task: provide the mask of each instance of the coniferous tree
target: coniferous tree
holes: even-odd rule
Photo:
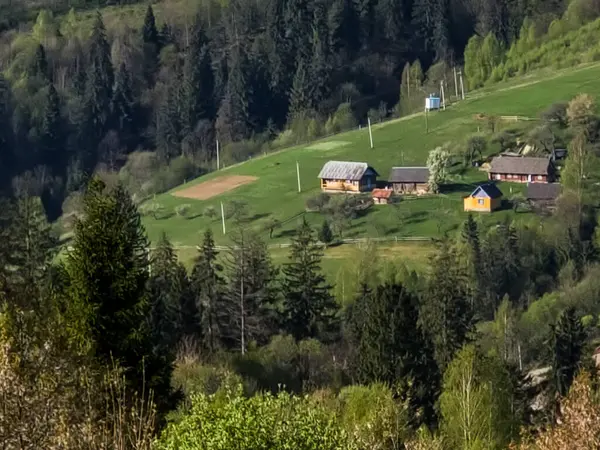
[[[312,46],[313,50],[310,65],[310,98],[311,106],[316,109],[331,95],[331,76],[332,72],[330,64],[330,57],[327,39],[328,33],[326,19],[326,6],[321,2],[317,2],[314,7],[314,11],[312,41]]]
[[[12,122],[12,98],[10,88],[4,77],[0,73],[0,193],[9,181],[14,162],[13,146],[14,140]]]
[[[481,293],[480,289],[482,281],[482,264],[481,249],[478,226],[470,213],[463,225],[461,233],[461,237],[467,248],[467,270],[470,281],[468,294],[471,307],[475,313],[476,307],[475,303],[480,300]]]
[[[156,25],[154,13],[151,5],[148,5],[142,29],[142,36],[144,55],[144,76],[151,87],[154,83],[155,76],[159,65],[158,56],[160,49],[160,37]]]
[[[228,322],[226,328],[228,335],[223,338],[228,348],[240,348],[242,353],[246,352],[248,345],[251,341],[266,342],[273,333],[275,322],[273,303],[274,299],[273,282],[277,273],[273,267],[267,247],[257,236],[241,228],[232,239],[234,245],[227,254],[226,277],[228,281],[225,291]]]
[[[302,57],[298,63],[290,95],[289,118],[292,119],[298,114],[302,113],[310,109],[312,104],[311,97],[312,86],[311,85],[311,79],[309,76],[307,65]]]
[[[249,105],[248,92],[250,88],[247,82],[247,58],[238,47],[233,51],[230,63],[228,79],[225,96],[220,107],[216,126],[221,140],[226,142],[237,141],[245,139],[249,136],[251,123],[249,115]]]
[[[333,330],[336,308],[335,302],[330,293],[331,287],[327,284],[320,267],[322,252],[317,243],[313,231],[305,220],[298,229],[292,243],[290,255],[291,262],[285,265],[283,269],[284,278],[282,286],[284,327],[286,331],[299,341],[310,338],[326,337]]]
[[[156,248],[152,254],[150,264],[150,276],[148,281],[149,299],[149,319],[153,350],[155,358],[163,360],[163,364],[168,365],[173,364],[175,357],[175,348],[182,335],[182,314],[181,307],[189,294],[189,289],[186,270],[179,262],[172,246],[166,235],[163,233],[157,244]]]
[[[339,55],[339,63],[343,64],[353,58],[360,45],[360,35],[357,31],[359,24],[359,20],[352,0],[332,0],[328,15],[329,45],[331,52],[335,55]]]
[[[578,317],[574,308],[570,307],[563,312],[559,318],[556,324],[552,329],[552,364],[553,388],[562,396],[567,394],[579,367],[582,351],[586,337],[586,333],[579,317]]]
[[[116,76],[115,85],[111,105],[111,126],[118,131],[124,142],[130,145],[131,140],[135,137],[136,131],[136,116],[138,113],[137,106],[132,92],[131,79],[129,72],[124,64],[121,64]]]
[[[333,240],[333,233],[330,226],[328,221],[326,220],[325,220],[322,225],[321,229],[319,233],[319,240],[325,244],[326,246],[330,244]]]
[[[32,71],[33,76],[37,77],[44,82],[49,82],[49,77],[48,64],[47,62],[45,50],[43,45],[39,44],[36,48],[33,64]]]
[[[350,312],[350,324],[353,346],[356,350],[355,370],[361,383],[385,382],[393,385],[402,382],[409,382],[405,387],[411,409],[411,419],[415,428],[424,422],[431,426],[436,422],[435,405],[439,390],[439,373],[433,354],[431,343],[419,324],[418,320],[417,299],[401,285],[388,282],[372,292],[364,291]]]
[[[358,20],[358,27],[356,31],[359,35],[362,48],[369,48],[374,34],[375,20],[375,0],[353,0],[355,10]]]
[[[198,121],[204,119],[212,121],[215,115],[214,96],[214,76],[212,68],[212,61],[208,45],[208,41],[202,27],[199,16],[195,23],[183,70],[183,91],[182,95],[183,109],[183,134],[186,135],[193,131]]]
[[[158,113],[158,120],[156,126],[156,138],[157,152],[163,161],[167,161],[179,155],[180,153],[180,145],[182,138],[182,126],[181,122],[182,96],[181,79],[179,71],[175,75],[168,85],[166,92],[162,99]]]
[[[65,143],[65,130],[61,116],[60,107],[60,100],[53,84],[49,84],[41,131],[41,154],[39,157],[39,161],[51,168],[56,175],[64,170],[66,162],[64,145]]]
[[[210,353],[216,352],[223,344],[224,338],[227,334],[225,327],[227,323],[227,307],[224,296],[225,292],[225,284],[221,274],[223,270],[222,266],[217,260],[218,252],[216,251],[212,231],[207,229],[200,249],[192,270],[191,281],[195,306],[200,315],[195,318],[200,328],[203,345]]]
[[[90,349],[102,364],[112,365],[114,360],[127,370],[125,375],[128,386],[141,393],[143,389],[152,389],[156,403],[161,411],[171,406],[172,398],[170,384],[172,367],[153,355],[151,332],[148,326],[149,308],[147,287],[148,275],[148,243],[135,206],[127,192],[120,185],[108,193],[103,182],[96,178],[90,182],[84,197],[83,219],[76,224],[72,248],[67,258],[67,270],[69,277],[68,294],[70,298],[68,315],[72,327],[79,335],[79,345],[84,349]]]
[[[431,261],[431,273],[428,287],[423,299],[420,312],[420,320],[424,329],[428,332],[435,349],[435,358],[442,372],[452,359],[457,350],[461,348],[468,339],[473,325],[472,311],[468,303],[465,276],[457,262],[455,252],[450,246],[448,242],[444,241]]]

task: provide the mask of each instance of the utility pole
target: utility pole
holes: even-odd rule
[[[455,96],[457,100],[458,98],[458,84],[457,73],[456,66],[454,66],[453,70],[454,74],[455,88]]]
[[[297,174],[298,190],[299,194],[301,191],[300,173],[299,168],[299,164],[297,160],[296,163]]]
[[[370,139],[370,148],[373,149],[373,139],[372,135],[371,122],[369,117],[368,120],[369,135]]]
[[[226,234],[226,228],[225,224],[224,209],[223,202],[221,202],[221,208],[222,222],[223,234]]]
[[[445,96],[444,87],[444,81],[442,81],[440,82],[442,102],[443,109],[445,112],[446,108]]]
[[[216,140],[216,146],[217,164],[217,170],[221,169],[220,168],[220,155],[219,142],[220,141]]]
[[[463,80],[462,71],[459,72],[460,82],[462,96],[462,100],[464,100],[465,99],[464,84]]]

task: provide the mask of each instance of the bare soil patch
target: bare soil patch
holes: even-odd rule
[[[247,176],[232,175],[230,176],[224,176],[192,186],[188,188],[177,191],[173,193],[173,196],[198,200],[206,200],[221,194],[232,190],[238,187],[252,182],[258,179],[257,177]]]

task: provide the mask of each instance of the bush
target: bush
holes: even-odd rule
[[[331,200],[331,196],[325,193],[321,192],[315,196],[308,198],[306,202],[306,206],[308,210],[322,212],[330,201]]]
[[[336,132],[350,130],[357,127],[357,122],[352,110],[350,103],[341,103],[338,107],[333,117],[333,122]]]
[[[147,202],[139,207],[139,212],[142,216],[146,216],[150,215],[156,220],[158,219],[158,215],[163,211],[164,207],[160,204],[156,202]]]
[[[180,217],[186,218],[188,217],[191,206],[192,205],[187,204],[183,204],[176,207],[175,210],[176,215]]]
[[[567,103],[554,103],[540,114],[540,118],[545,121],[558,124],[561,128],[566,127],[567,123]]]
[[[213,206],[209,206],[204,209],[203,214],[206,217],[210,219],[213,219],[217,217],[217,213],[215,207]]]

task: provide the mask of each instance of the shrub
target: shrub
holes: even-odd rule
[[[565,127],[567,124],[567,103],[554,103],[542,112],[540,116],[542,120],[558,124],[561,127]]]
[[[188,204],[184,204],[182,205],[178,205],[175,209],[175,213],[180,217],[187,218],[191,207],[192,206]]]
[[[332,196],[322,192],[314,196],[307,199],[306,204],[307,209],[314,211],[322,212],[329,202]]]
[[[156,220],[158,219],[158,215],[161,213],[164,208],[160,203],[154,202],[145,203],[139,207],[139,212],[142,216],[146,216],[150,215]]]
[[[204,209],[203,214],[204,216],[210,219],[214,219],[217,215],[217,214],[216,210],[214,206],[208,206]]]
[[[465,165],[471,165],[475,161],[481,160],[486,149],[487,145],[486,139],[482,136],[477,135],[471,137],[467,142],[465,153]]]
[[[313,118],[309,121],[307,129],[307,139],[310,141],[315,139],[321,136],[322,134],[321,126],[317,120]]]
[[[352,110],[350,103],[341,103],[338,107],[333,117],[333,121],[336,131],[346,131],[354,128],[357,126],[357,122]]]

